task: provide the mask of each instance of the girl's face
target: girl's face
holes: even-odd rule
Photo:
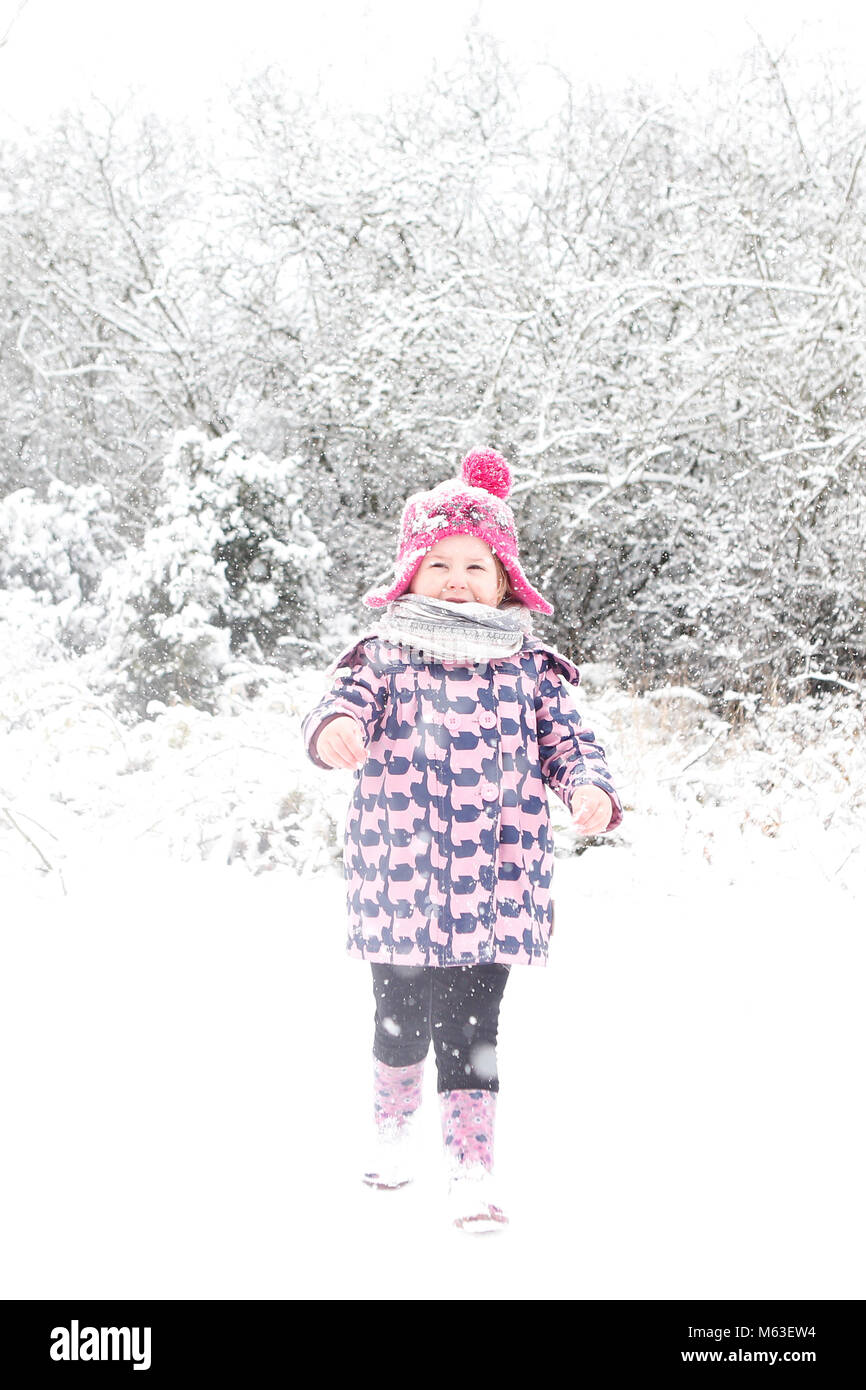
[[[473,536],[458,534],[437,542],[424,557],[410,585],[409,593],[454,602],[473,602],[497,607],[504,594],[505,587],[493,553],[485,542]]]

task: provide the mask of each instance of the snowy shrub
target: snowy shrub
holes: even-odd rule
[[[58,659],[63,650],[64,625],[69,613],[69,603],[57,605],[45,602],[30,589],[24,587],[11,589],[0,588],[0,644],[2,648],[4,675],[11,665],[15,676],[44,662]],[[5,708],[1,716],[7,717]]]
[[[238,808],[225,816],[227,826],[213,844],[207,846],[207,857],[230,864],[242,861],[252,873],[257,874],[287,867],[300,874],[309,874],[330,868],[338,868],[342,859],[342,819],[333,809],[336,797],[327,798],[310,785],[297,785],[277,800],[260,795],[252,797],[243,809]]]
[[[105,514],[110,504],[107,490],[100,486],[69,486],[55,479],[49,486],[46,498],[39,499],[32,488],[21,488],[0,499],[0,588],[30,588],[48,603],[80,602],[92,596],[103,572],[107,547]]]
[[[21,488],[0,499],[0,590],[32,597],[33,605],[42,607],[43,615],[35,620],[45,640],[59,641],[80,651],[99,643],[102,613],[93,599],[109,555],[115,547],[108,490],[100,486],[71,486],[53,479],[44,498],[39,498],[32,488]]]
[[[326,600],[322,584],[329,562],[302,509],[300,472],[292,460],[273,461],[260,454],[248,456],[233,435],[211,440],[195,428],[179,433],[164,463],[159,491],[162,499],[140,548],[107,574],[100,594],[112,612],[115,635],[109,654],[129,695],[142,707],[152,700],[179,700],[212,709],[220,682],[238,662],[291,664],[318,652],[318,633]]]

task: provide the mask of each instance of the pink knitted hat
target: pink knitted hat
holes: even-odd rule
[[[437,542],[451,535],[466,534],[482,539],[498,557],[508,573],[514,595],[528,608],[546,614],[554,612],[551,605],[530,585],[519,563],[517,534],[513,514],[504,500],[511,490],[511,475],[506,461],[492,450],[471,452],[463,459],[460,479],[447,480],[428,491],[413,494],[406,502],[402,515],[394,581],[391,586],[369,591],[363,601],[371,607],[382,607],[407,591],[424,556]]]

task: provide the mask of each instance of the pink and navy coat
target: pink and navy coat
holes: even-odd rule
[[[574,665],[535,639],[528,636],[517,655],[476,664],[408,660],[407,650],[372,638],[361,641],[340,658],[332,689],[303,722],[308,753],[317,766],[326,766],[316,756],[317,735],[330,719],[346,713],[358,721],[366,744],[367,760],[355,774],[354,794],[347,818],[345,846],[350,954],[373,962],[412,965],[454,966],[485,962],[545,964],[553,920],[551,893],[553,846],[545,788],[549,785],[569,807],[576,786],[588,783],[601,787],[612,799],[614,810],[608,829],[620,824],[622,809],[594,733],[584,728],[563,678],[576,686],[580,678]]]

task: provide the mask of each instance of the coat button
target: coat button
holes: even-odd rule
[[[460,726],[460,720],[458,715],[454,712],[449,712],[445,718],[446,727],[453,732],[457,730]]]
[[[479,717],[479,722],[482,728],[489,729],[496,727],[496,715],[491,711],[483,711]]]
[[[492,801],[497,799],[499,794],[498,786],[494,783],[487,781],[482,784],[481,789],[482,798],[486,801]]]

